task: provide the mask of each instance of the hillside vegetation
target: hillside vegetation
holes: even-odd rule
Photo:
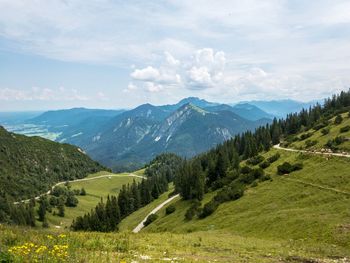
[[[8,132],[4,128],[0,126],[0,196],[8,195],[17,200],[33,197],[48,191],[57,182],[82,178],[90,174],[98,171],[107,169],[91,159],[79,149],[75,146],[53,142],[39,137],[29,137]]]

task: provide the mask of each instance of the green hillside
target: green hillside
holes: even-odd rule
[[[165,207],[158,212],[159,218],[141,231],[149,233],[154,232],[190,233],[194,232],[211,231],[219,233],[228,233],[250,239],[262,239],[268,242],[277,242],[290,245],[295,245],[309,252],[316,251],[326,257],[332,257],[336,255],[341,257],[350,256],[350,212],[349,208],[350,200],[350,179],[349,174],[350,158],[316,156],[308,154],[293,153],[274,149],[263,155],[267,157],[278,151],[281,155],[280,159],[267,168],[266,172],[272,177],[271,181],[259,182],[257,186],[250,186],[241,199],[221,204],[213,214],[203,219],[196,218],[189,221],[185,219],[185,213],[191,205],[191,201],[178,200],[174,202],[176,209],[174,213],[166,216]],[[303,162],[304,168],[289,175],[277,175],[277,166],[286,161],[291,162]],[[208,202],[216,192],[205,194],[202,204]],[[132,215],[122,221],[121,225],[132,223]],[[153,202],[149,206],[154,206]]]
[[[340,114],[343,120],[338,125],[335,120],[336,116],[330,119],[325,127],[318,129],[311,129],[307,131],[302,133],[298,136],[293,138],[293,142],[288,144],[288,147],[299,149],[315,150],[328,149],[333,148],[333,151],[338,152],[350,152],[350,114],[347,113]],[[330,141],[334,141],[337,137],[339,138],[343,137],[339,144],[335,145],[326,145]]]
[[[39,195],[49,190],[57,182],[82,178],[92,173],[106,169],[94,161],[75,146],[53,142],[39,137],[29,137],[8,132],[4,128],[0,126],[0,183],[1,187],[0,192],[1,195],[7,194],[15,199],[24,199]]]
[[[72,222],[76,217],[81,216],[93,209],[102,198],[103,198],[105,201],[108,195],[118,195],[122,185],[132,184],[133,180],[137,182],[141,181],[141,178],[132,176],[126,173],[122,174],[114,174],[107,172],[99,172],[99,173],[90,175],[86,178],[88,179],[96,177],[98,178],[89,181],[71,182],[70,185],[72,190],[76,189],[79,190],[83,188],[87,191],[85,196],[79,195],[77,197],[79,201],[78,205],[75,207],[65,207],[65,216],[61,217],[53,215],[52,213],[48,214],[48,219],[49,225],[53,225],[57,227],[63,228],[67,227],[69,228]],[[108,174],[108,177],[103,177],[99,178],[100,176],[104,176]]]

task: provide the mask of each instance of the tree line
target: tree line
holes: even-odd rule
[[[280,157],[275,156],[269,160],[260,160],[259,153],[263,151],[267,151],[274,145],[280,143],[281,138],[288,140],[289,137],[312,128],[317,129],[321,129],[327,126],[329,118],[344,111],[349,111],[350,107],[350,90],[333,96],[325,100],[323,106],[318,103],[308,109],[304,109],[297,113],[288,114],[285,119],[274,119],[271,124],[267,124],[258,128],[254,132],[250,131],[239,134],[209,151],[184,162],[179,167],[175,181],[175,190],[179,192],[183,199],[196,200],[188,212],[189,218],[193,217],[194,214],[204,217],[212,213],[222,201],[229,200],[233,200],[243,195],[243,189],[254,180],[258,179],[265,180],[264,169]],[[201,211],[198,201],[201,201],[205,193],[215,189],[223,188],[212,201],[205,205]],[[289,167],[286,163],[279,168],[279,173],[296,170],[302,168],[299,164]],[[242,160],[246,160],[254,165],[259,164],[259,168],[249,169],[239,165]]]
[[[120,190],[118,196],[108,196],[105,202],[102,198],[95,208],[85,215],[77,217],[73,222],[71,226],[73,230],[109,232],[117,230],[120,221],[135,211],[157,199],[160,195],[168,190],[169,182],[172,182],[175,176],[175,172],[177,168],[176,164],[182,159],[174,154],[162,154],[154,159],[145,169],[145,174],[147,178],[138,183],[134,180],[132,184],[123,185]]]

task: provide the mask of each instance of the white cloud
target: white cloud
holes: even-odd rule
[[[24,1],[2,0],[0,4],[0,49],[7,51],[34,54],[58,60],[102,64],[119,64],[128,70],[133,63],[131,76],[133,83],[139,90],[165,92],[171,89],[175,97],[186,92],[200,92],[204,95],[219,96],[223,99],[240,99],[236,96],[254,96],[258,93],[260,97],[283,96],[297,96],[304,99],[320,96],[330,91],[329,85],[336,85],[337,88],[349,86],[350,34],[350,5],[348,0],[294,1],[228,0],[129,1],[124,3],[117,1],[98,0],[86,1],[81,0],[73,1]],[[1,96],[17,98],[30,97],[31,92],[20,90],[2,90]],[[42,90],[35,97],[47,98],[54,96],[56,91]],[[124,91],[131,92],[136,89],[128,87]],[[127,80],[121,86],[128,86]],[[79,96],[72,91],[73,96]]]
[[[159,70],[150,66],[147,67],[142,69],[137,69],[133,72],[131,73],[131,77],[135,79],[135,80],[146,81],[155,81],[159,79],[160,75]]]
[[[0,100],[7,101],[76,101],[85,101],[90,99],[86,96],[82,95],[75,89],[67,89],[63,87],[59,87],[58,89],[43,88],[37,87],[33,87],[29,90],[19,89],[6,88],[0,89]]]

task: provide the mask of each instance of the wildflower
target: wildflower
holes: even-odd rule
[[[51,235],[47,235],[48,240],[49,239],[53,239],[53,236]]]
[[[65,234],[61,234],[57,236],[60,238],[65,238],[67,236]]]

